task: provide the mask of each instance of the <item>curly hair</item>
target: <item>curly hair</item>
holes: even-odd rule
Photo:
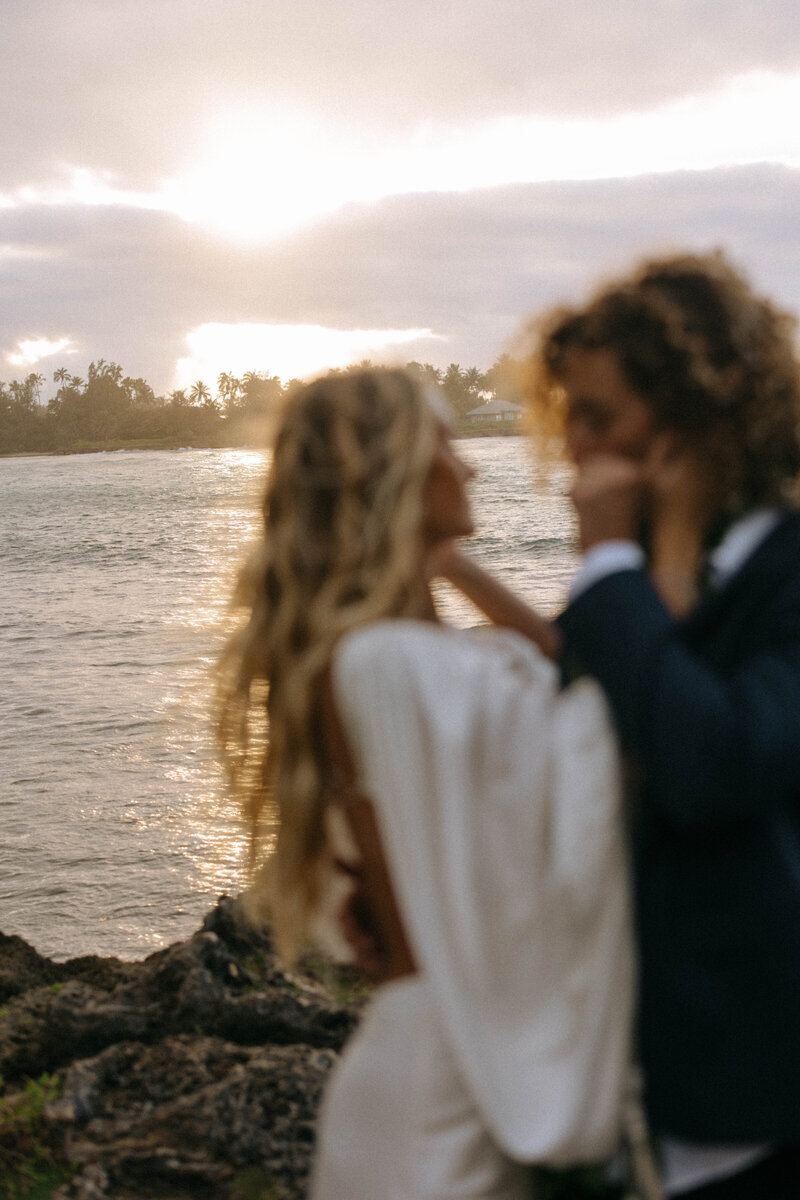
[[[555,309],[529,327],[536,340],[527,380],[534,436],[546,452],[562,438],[566,399],[561,386],[566,355],[571,349],[612,350],[627,382],[650,408],[659,427],[678,430],[704,455],[712,475],[717,512],[735,513],[757,505],[778,505],[794,499],[800,466],[800,371],[794,343],[795,318],[755,293],[744,276],[731,265],[720,250],[705,255],[683,254],[643,262],[631,275],[602,288],[585,307]]]
[[[323,812],[325,786],[318,703],[319,684],[338,638],[348,630],[382,617],[420,615],[423,603],[419,570],[422,547],[423,491],[435,451],[440,420],[419,382],[405,371],[386,369],[327,375],[296,391],[288,401],[278,425],[263,503],[263,539],[242,570],[234,602],[244,610],[244,622],[227,643],[219,664],[216,707],[219,742],[234,789],[240,795],[250,828],[253,864],[260,846],[259,829],[264,812],[277,819],[277,838],[263,879],[277,949],[289,959],[295,954],[314,917],[327,862]]]

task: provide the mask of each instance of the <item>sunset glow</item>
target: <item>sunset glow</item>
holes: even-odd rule
[[[5,130],[0,196],[0,260],[4,273],[1,360],[6,377],[66,367],[85,378],[90,362],[105,359],[152,386],[157,395],[229,372],[303,376],[364,357],[478,365],[483,370],[510,347],[525,315],[576,297],[617,267],[660,249],[723,247],[761,287],[793,311],[800,311],[800,123],[800,25],[793,0],[727,5],[667,1],[522,5],[516,2],[376,6],[371,0],[347,0],[334,11],[314,2],[213,0],[201,5],[102,5],[93,0],[73,0],[67,5],[11,5],[4,21],[5,68],[0,84],[13,119]]]
[[[56,340],[49,340],[45,338],[24,339],[18,343],[17,351],[7,354],[7,361],[15,366],[22,367],[33,366],[45,358],[61,353],[75,353],[74,349],[70,349],[70,338],[64,337]]]
[[[368,203],[397,194],[465,191],[514,183],[624,178],[639,175],[767,162],[800,167],[800,126],[787,115],[800,110],[800,76],[753,71],[720,88],[653,108],[601,119],[575,119],[510,116],[458,127],[424,122],[405,138],[384,145],[378,152],[360,143],[357,135],[297,117],[259,116],[250,111],[228,112],[212,123],[198,164],[165,188],[164,202],[185,218],[226,236],[247,240],[271,240],[333,213],[350,203]]]
[[[187,337],[189,354],[177,362],[175,387],[184,388],[199,379],[215,385],[220,373],[227,372],[240,375],[250,371],[263,371],[279,376],[283,381],[305,377],[328,368],[343,367],[368,357],[383,361],[389,358],[409,359],[425,352],[425,346],[444,339],[427,329],[385,330],[342,330],[313,325],[274,325],[242,323],[232,325],[210,323],[192,330]]]
[[[271,241],[333,214],[349,204],[372,203],[392,195],[466,191],[515,183],[618,178],[766,162],[800,167],[800,124],[787,116],[800,110],[800,75],[758,71],[731,80],[723,87],[652,108],[599,119],[572,119],[514,115],[459,126],[423,122],[404,137],[375,146],[366,143],[359,131],[335,126],[324,119],[245,106],[221,109],[207,125],[194,161],[154,192],[121,188],[111,174],[71,167],[57,183],[28,187],[0,198],[1,204],[115,206],[168,211],[220,235],[242,241]]]

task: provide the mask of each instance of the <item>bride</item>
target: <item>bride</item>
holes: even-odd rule
[[[588,679],[560,691],[557,668],[529,638],[507,630],[456,631],[439,622],[429,584],[436,549],[473,531],[467,488],[472,472],[451,446],[444,406],[413,376],[401,370],[367,370],[323,377],[294,393],[282,414],[268,475],[260,550],[243,573],[239,597],[245,615],[220,664],[220,736],[234,783],[244,798],[255,844],[264,812],[277,815],[277,836],[263,877],[277,949],[290,959],[310,934],[336,855],[357,860],[381,953],[383,979],[332,1077],[322,1109],[312,1200],[518,1200],[530,1195],[529,1163],[562,1166],[598,1161],[614,1150],[629,1045],[633,984],[628,887],[615,745],[602,695]],[[524,627],[551,654],[552,629]]]

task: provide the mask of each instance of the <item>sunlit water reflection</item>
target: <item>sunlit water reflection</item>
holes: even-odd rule
[[[0,460],[0,540],[4,584],[0,597],[0,630],[5,684],[0,701],[0,809],[4,846],[0,891],[0,930],[29,938],[41,952],[59,957],[91,952],[136,957],[189,934],[220,891],[237,891],[244,883],[245,839],[234,806],[226,799],[208,719],[209,672],[218,649],[234,569],[257,527],[257,502],[264,474],[264,456],[251,451],[195,450]],[[462,441],[460,449],[480,470],[474,491],[480,534],[473,541],[473,553],[529,598],[552,612],[562,600],[572,563],[569,516],[560,485],[533,493],[526,447],[521,438]],[[478,620],[468,603],[442,587],[438,597],[444,616],[462,626]]]

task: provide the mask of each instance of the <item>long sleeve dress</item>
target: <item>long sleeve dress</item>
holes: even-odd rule
[[[523,1200],[528,1186],[521,1163],[571,1164],[598,1160],[612,1151],[617,1140],[619,1107],[630,1050],[634,979],[629,887],[616,748],[604,699],[596,685],[586,679],[561,692],[556,669],[520,636],[498,631],[457,631],[415,621],[386,621],[351,632],[339,643],[333,665],[334,695],[355,760],[360,789],[373,803],[394,889],[418,973],[379,987],[333,1078],[322,1110],[312,1200]]]

